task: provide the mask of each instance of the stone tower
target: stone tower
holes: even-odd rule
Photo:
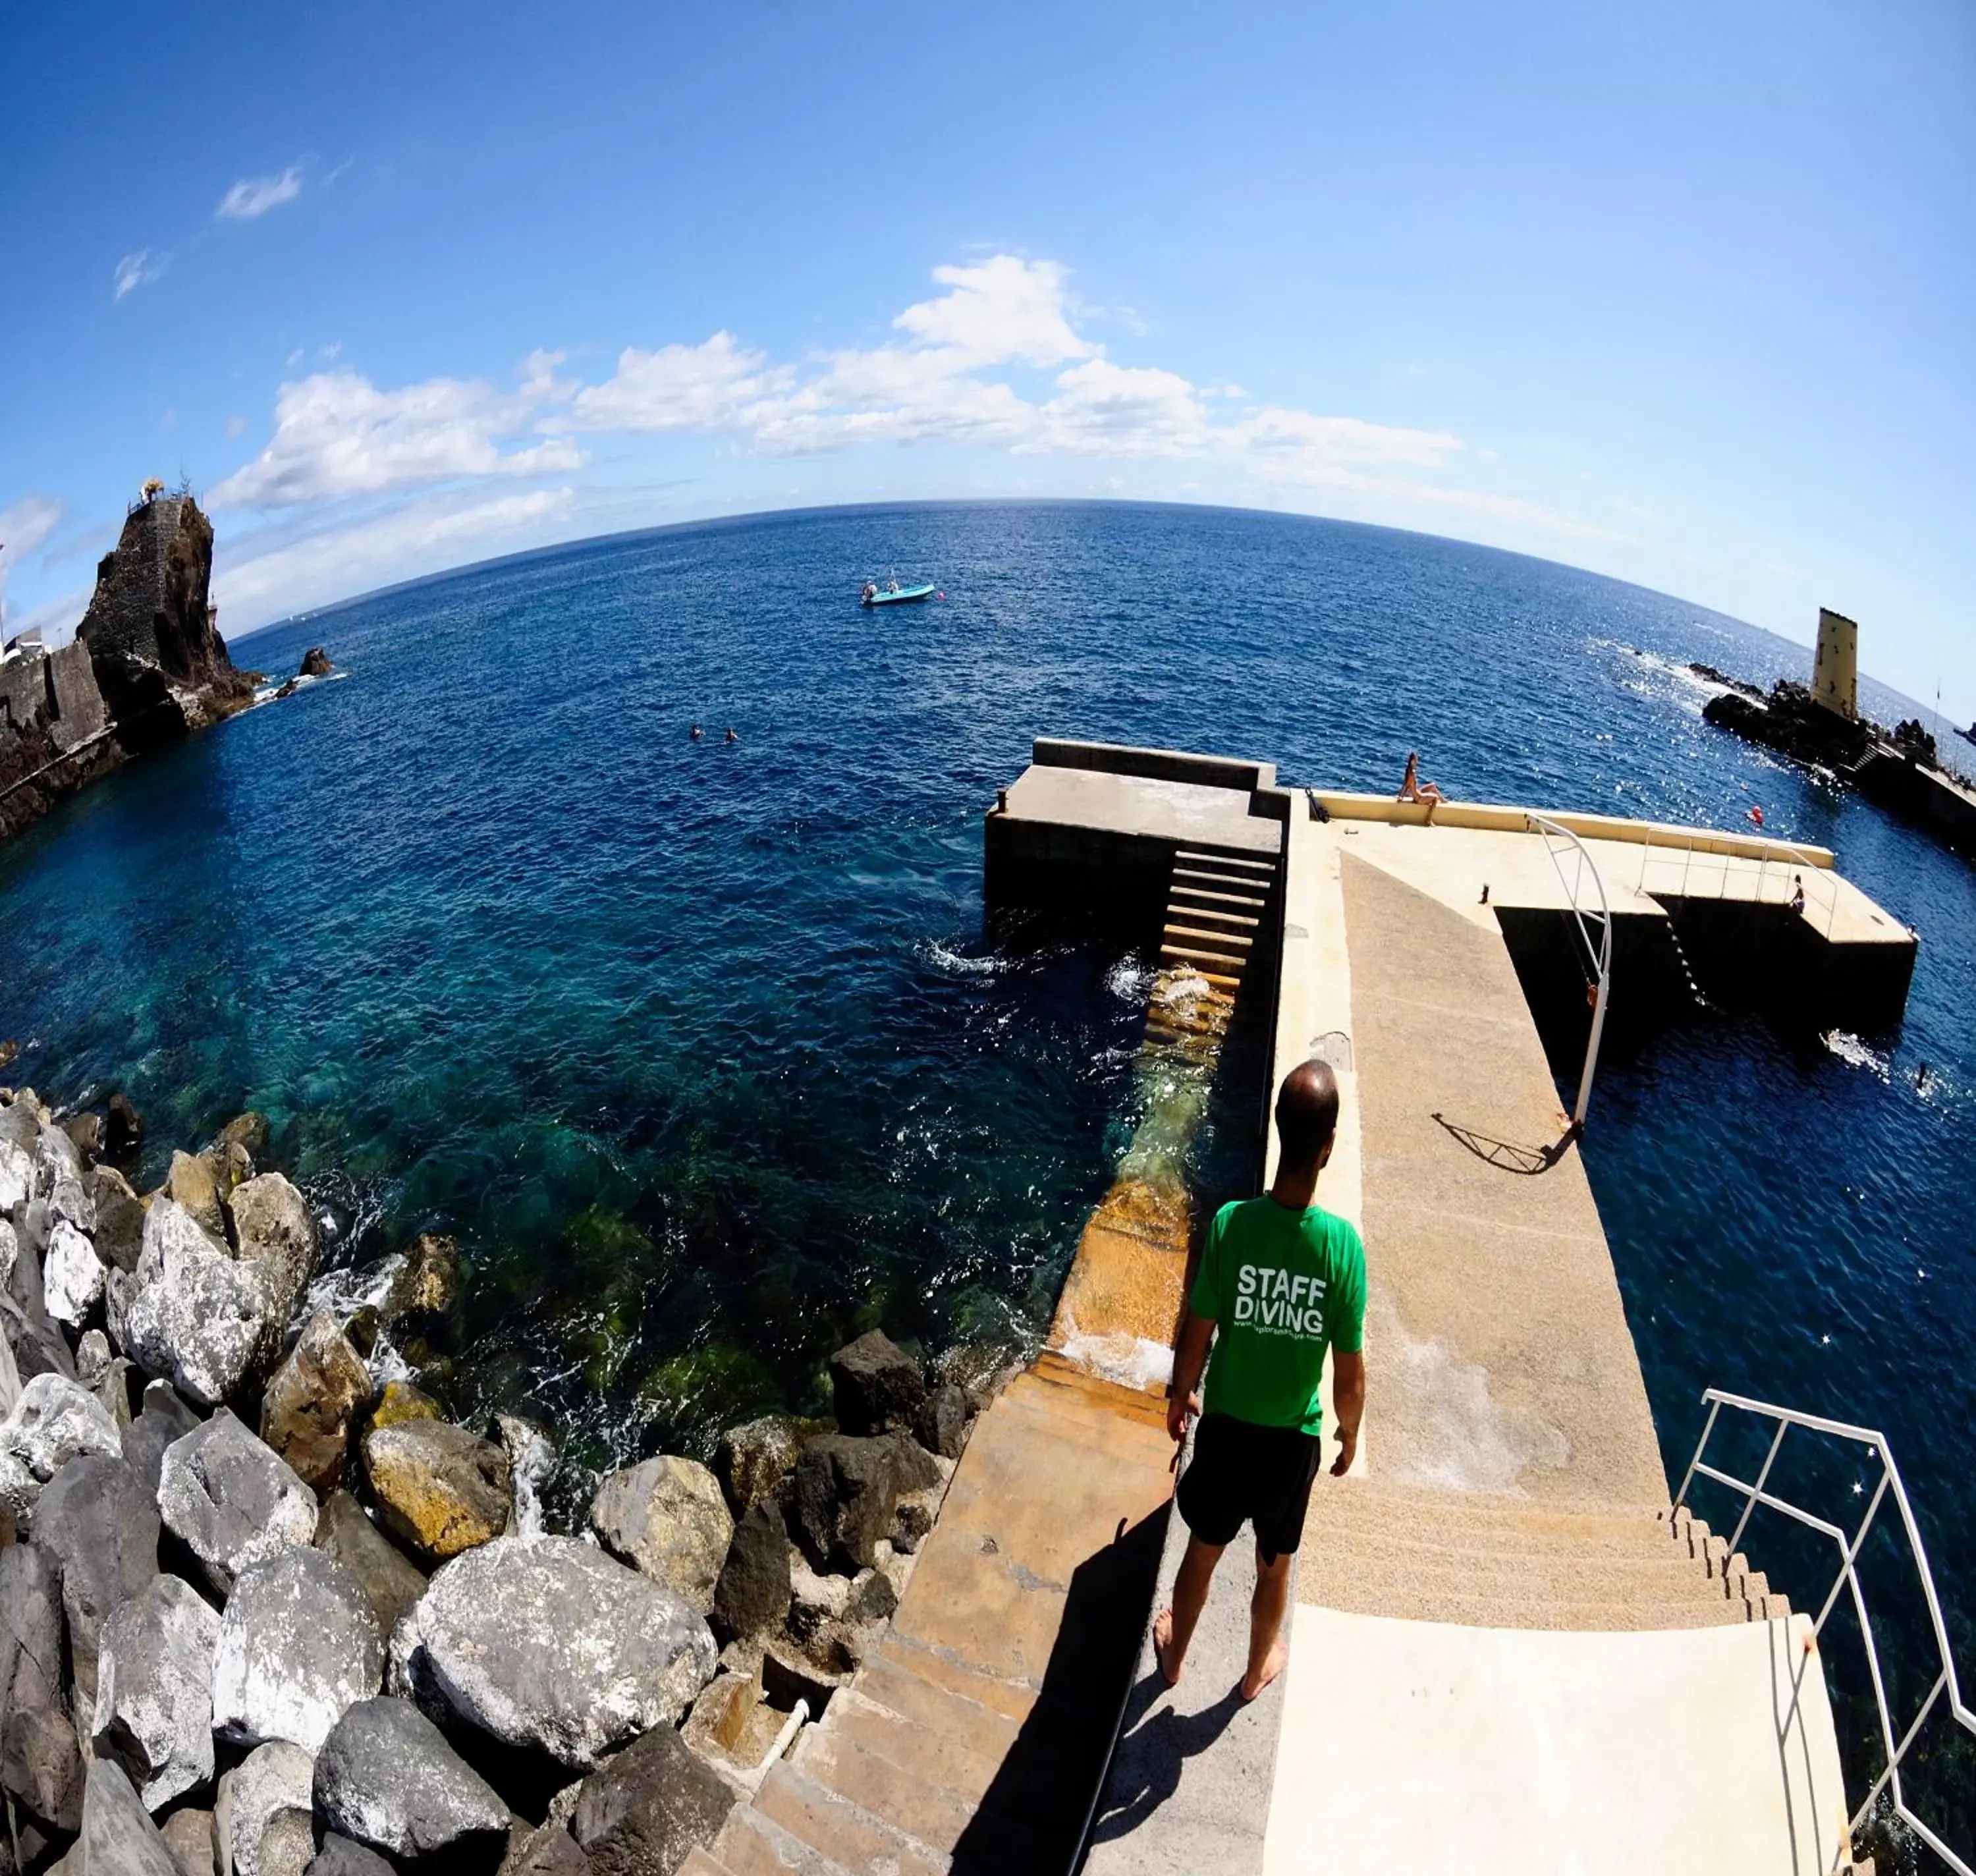
[[[1815,701],[1848,722],[1857,720],[1857,626],[1854,620],[1821,607],[1811,688]]]

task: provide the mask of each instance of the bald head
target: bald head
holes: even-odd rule
[[[1328,1063],[1313,1058],[1292,1070],[1282,1083],[1276,1103],[1276,1118],[1281,1146],[1281,1165],[1286,1169],[1314,1172],[1322,1163],[1335,1131],[1340,1100],[1335,1075]]]

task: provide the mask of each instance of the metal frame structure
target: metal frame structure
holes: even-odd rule
[[[1704,831],[1688,831],[1685,838],[1663,839],[1657,856],[1651,825],[1642,848],[1638,892],[1651,895],[1648,869],[1656,857],[1670,866],[1681,860],[1680,882],[1672,896],[1685,898],[1704,896],[1692,887],[1697,857],[1701,859],[1704,876],[1711,862],[1719,869],[1714,898],[1728,898],[1731,878],[1754,878],[1753,902],[1765,903],[1768,866],[1775,861],[1797,874],[1806,889],[1806,908],[1803,916],[1811,923],[1814,900],[1823,915],[1823,933],[1829,940],[1835,925],[1839,892],[1831,866],[1813,857],[1809,849],[1768,836],[1754,876],[1736,869],[1748,865],[1750,856],[1717,852],[1698,846],[1698,842],[1720,838]]]
[[[1883,1436],[1875,1430],[1793,1410],[1711,1388],[1702,1395],[1710,1413],[1673,1505],[1680,1508],[1695,1477],[1701,1475],[1741,1495],[1744,1505],[1727,1548],[1733,1556],[1759,1503],[1831,1540],[1840,1551],[1840,1568],[1813,1622],[1813,1637],[1821,1634],[1843,1588],[1849,1588],[1869,1669],[1886,1760],[1885,1768],[1849,1822],[1849,1831],[1856,1833],[1883,1790],[1891,1788],[1895,1812],[1958,1876],[1976,1876],[1976,1871],[1909,1807],[1902,1786],[1901,1763],[1945,1691],[1955,1723],[1976,1736],[1976,1713],[1964,1700],[1935,1584],[1903,1482]],[[1885,1500],[1891,1494],[1902,1523],[1938,1650],[1940,1671],[1912,1722],[1896,1738],[1871,1620],[1856,1565],[1866,1539]],[[1862,1445],[1880,1464],[1881,1475],[1857,1528],[1849,1536],[1842,1528],[1780,1498],[1766,1488],[1784,1436],[1794,1426]],[[1723,1408],[1776,1422],[1776,1431],[1754,1482],[1747,1482],[1708,1463],[1704,1455]]]
[[[1589,961],[1596,974],[1592,1025],[1569,1134],[1575,1136],[1584,1129],[1609,997],[1613,925],[1609,904],[1601,875],[1584,842],[1569,828],[1540,814],[1531,813],[1526,816],[1528,829],[1543,836]],[[1588,915],[1580,905],[1580,888],[1588,872],[1598,895],[1599,935],[1596,945],[1588,925]],[[1566,879],[1557,839],[1568,842],[1576,853],[1578,867],[1573,878]]]

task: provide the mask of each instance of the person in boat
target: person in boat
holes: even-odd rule
[[[727,727],[723,740],[726,744],[735,744],[739,743],[740,740],[736,730],[731,725]]]
[[[1806,898],[1801,875],[1793,874],[1793,891],[1790,903],[1790,909],[1793,914],[1803,915],[1805,910]]]
[[[1431,806],[1440,804],[1446,799],[1443,793],[1431,780],[1424,782],[1419,778],[1418,751],[1409,753],[1402,781],[1396,798],[1398,802],[1424,804]]]
[[[861,601],[868,604],[876,597],[878,589],[875,584],[868,581],[862,588],[861,593]]]
[[[1365,1402],[1363,1332],[1366,1290],[1364,1246],[1355,1226],[1315,1204],[1316,1185],[1335,1143],[1340,1095],[1331,1067],[1315,1059],[1291,1071],[1277,1094],[1279,1167],[1268,1194],[1222,1207],[1208,1231],[1175,1357],[1167,1427],[1178,1443],[1203,1405],[1196,1389],[1205,1367],[1207,1408],[1174,1502],[1190,1534],[1169,1606],[1154,1621],[1154,1650],[1163,1678],[1176,1684],[1220,1556],[1246,1522],[1253,1528],[1257,1565],[1247,1664],[1239,1687],[1242,1699],[1252,1701],[1283,1669],[1290,1564],[1300,1545],[1309,1494],[1322,1460],[1321,1381],[1328,1348],[1335,1365],[1332,1393],[1339,1450],[1330,1472],[1342,1477],[1352,1464]]]

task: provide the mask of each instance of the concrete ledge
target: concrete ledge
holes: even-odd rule
[[[1274,763],[1201,755],[1181,751],[1051,738],[1036,738],[1032,745],[1032,761],[1038,766],[1078,769],[1247,791],[1274,786],[1276,773]]]

